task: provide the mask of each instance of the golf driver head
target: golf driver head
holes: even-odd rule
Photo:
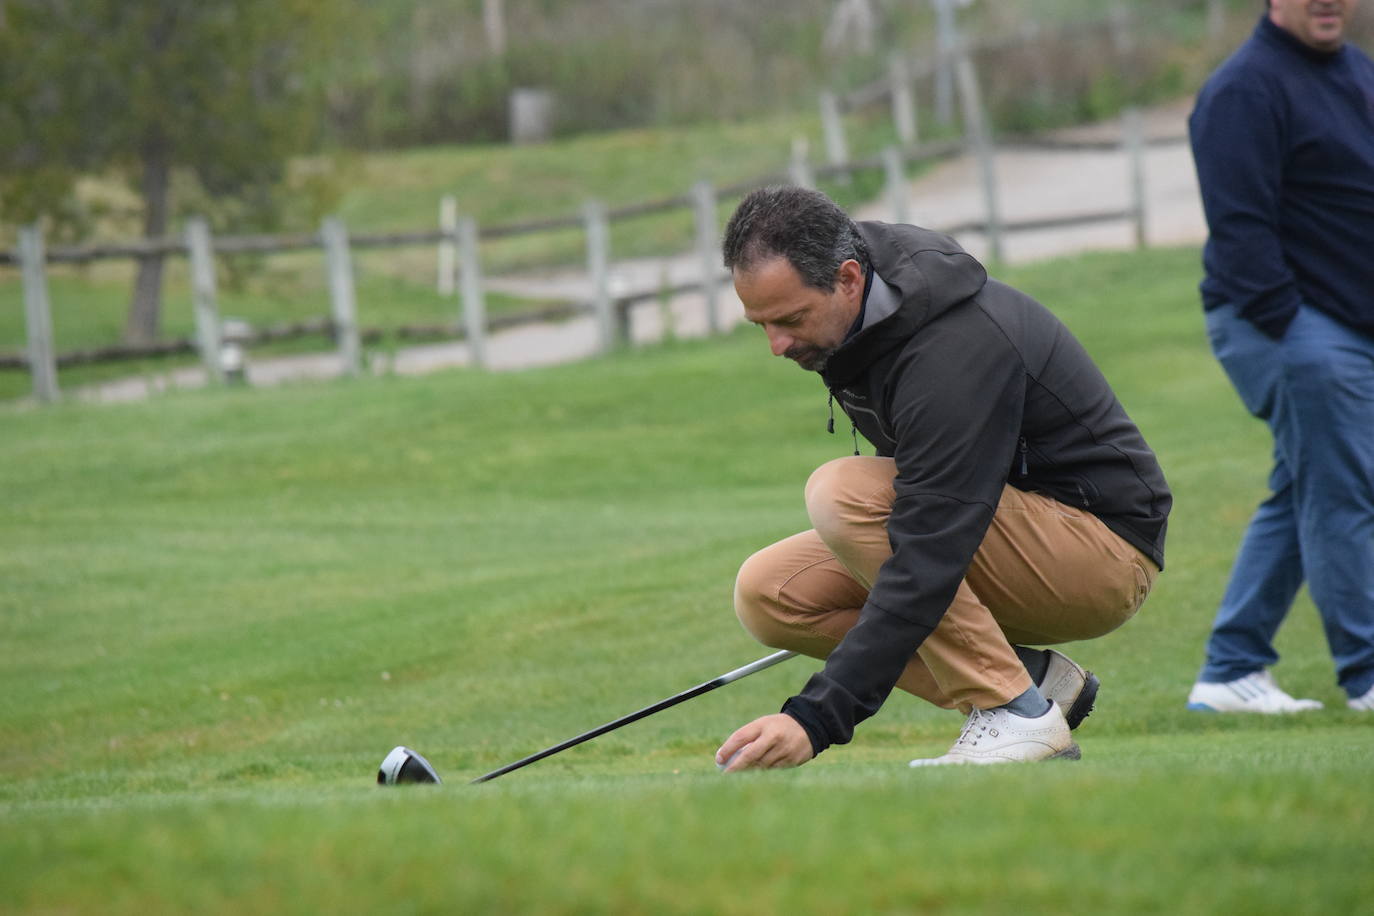
[[[425,758],[416,752],[403,746],[397,746],[389,753],[380,765],[376,781],[380,785],[415,784],[440,784],[441,780],[437,773]]]

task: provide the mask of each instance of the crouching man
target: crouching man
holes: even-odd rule
[[[743,625],[765,645],[826,659],[826,664],[780,711],[738,728],[716,752],[729,771],[801,765],[831,745],[849,742],[857,724],[876,713],[894,687],[968,716],[950,752],[912,766],[1079,758],[1071,732],[1092,709],[1099,681],[1063,654],[1034,647],[1099,637],[1124,624],[1141,606],[1160,571],[1171,494],[1154,455],[1081,345],[1052,313],[1029,297],[988,277],[983,267],[947,236],[912,226],[855,222],[819,192],[784,186],[755,191],[742,202],[728,224],[723,249],[748,320],[765,330],[772,351],[819,375],[858,433],[876,447],[876,455],[839,458],[814,471],[804,493],[812,528],[763,549],[746,560],[738,576],[734,606]]]

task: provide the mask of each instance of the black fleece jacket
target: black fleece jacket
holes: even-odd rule
[[[878,710],[919,645],[941,620],[986,532],[1005,485],[1037,491],[1097,515],[1112,530],[1163,567],[1163,544],[1171,496],[1158,462],[1096,366],[1065,326],[1046,308],[1017,290],[989,279],[983,267],[947,236],[916,227],[867,222],[859,224],[878,276],[901,292],[899,310],[850,336],[831,357],[822,378],[847,415],[879,453],[896,459],[895,501],[887,528],[894,555],[881,567],[858,621],[828,658],[826,665],[782,708],[807,730],[815,752],[850,740],[855,725]]]

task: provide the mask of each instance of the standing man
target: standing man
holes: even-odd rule
[[[855,428],[855,456],[830,461],[812,474],[804,494],[813,528],[764,549],[745,561],[736,583],[735,608],[744,626],[763,643],[828,660],[782,711],[739,728],[716,753],[728,770],[800,765],[833,744],[849,742],[856,725],[876,712],[894,686],[969,716],[950,752],[912,765],[1023,761],[1080,756],[1070,732],[1092,708],[1098,680],[1059,652],[1027,648],[1101,636],[1127,621],[1144,601],[1161,566],[1170,493],[1153,454],[1080,344],[1050,312],[1028,296],[988,278],[984,268],[947,236],[910,226],[855,222],[819,192],[784,186],[755,191],[742,202],[727,226],[723,253],[748,318],[765,331],[773,353],[818,373]],[[876,446],[877,456],[858,455],[857,434]]]
[[[1295,699],[1280,688],[1267,668],[1279,660],[1272,641],[1305,578],[1320,614],[1340,685],[1353,709],[1374,710],[1374,61],[1344,41],[1345,26],[1357,0],[1273,0],[1249,40],[1204,85],[1190,119],[1190,134],[1209,230],[1201,291],[1211,346],[1248,410],[1268,424],[1275,442],[1269,497],[1260,505],[1244,536],[1207,645],[1205,664],[1188,698],[1188,708],[1224,712],[1287,713],[1322,707],[1316,700]]]

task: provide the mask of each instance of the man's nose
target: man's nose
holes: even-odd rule
[[[767,334],[772,354],[776,356],[781,356],[791,347],[793,340],[790,336],[779,330],[768,329]]]

